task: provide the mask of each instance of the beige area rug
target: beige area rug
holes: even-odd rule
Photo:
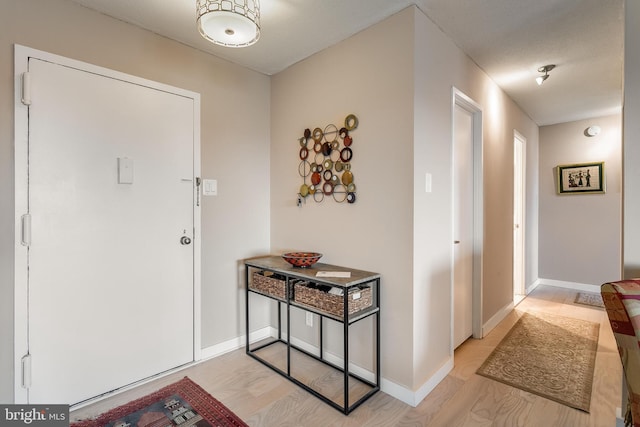
[[[575,299],[574,303],[580,304],[597,307],[604,308],[604,305],[601,294],[593,293],[578,293]]]
[[[541,313],[525,313],[508,333],[478,370],[478,374],[577,409],[589,412],[593,378],[599,331],[599,327],[597,323]]]

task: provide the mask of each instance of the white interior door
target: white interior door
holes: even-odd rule
[[[525,152],[526,142],[525,138],[516,132],[514,138],[514,185],[513,210],[514,214],[513,235],[513,276],[514,302],[517,303],[523,299],[525,295],[525,247],[524,243],[525,199]]]
[[[474,131],[473,114],[455,104],[454,108],[453,145],[453,166],[454,170],[453,187],[454,234],[453,297],[453,308],[454,314],[453,331],[454,349],[472,335],[473,331],[473,222],[474,218],[473,193],[474,160],[473,155],[473,139]]]
[[[194,360],[194,244],[181,244],[181,237],[194,238],[194,99],[163,90],[31,57],[29,64],[31,87],[31,104],[29,108],[29,213],[31,217],[31,239],[28,256],[28,343],[31,362],[31,381],[28,397],[30,403],[76,403]]]

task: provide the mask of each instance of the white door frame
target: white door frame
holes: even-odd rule
[[[457,88],[453,87],[452,92],[451,122],[452,128],[452,135],[454,134],[453,121],[456,106],[468,111],[473,117],[473,241],[473,284],[472,322],[473,328],[473,337],[478,339],[483,337],[483,328],[482,307],[483,293],[482,278],[484,230],[483,199],[483,129],[482,120],[483,114],[481,106]],[[451,286],[451,347],[450,352],[453,356],[454,349],[453,326],[454,318],[453,283],[452,279]],[[451,264],[453,269],[454,261],[453,238],[452,237]],[[453,178],[454,168],[452,167],[452,182]],[[453,149],[452,151],[452,165],[453,167]]]
[[[514,267],[518,261],[520,264],[521,277],[516,278],[516,269],[514,268],[513,285],[514,301],[516,295],[523,297],[526,293],[526,275],[525,271],[526,263],[526,163],[526,138],[516,130],[514,130],[514,168],[520,168],[520,183],[516,182],[514,169],[514,235],[513,262]],[[520,236],[520,248],[516,247],[515,235],[516,233],[516,227],[518,227]],[[515,196],[516,191],[520,191],[520,206],[516,207],[517,199]],[[520,209],[520,220],[517,225],[515,217],[516,209]],[[521,144],[521,156],[516,157],[517,152],[515,146],[517,144]],[[518,253],[522,257],[517,257]]]
[[[14,269],[15,273],[14,296],[14,403],[27,403],[28,395],[27,390],[22,384],[31,380],[23,377],[23,357],[28,354],[28,245],[24,244],[25,234],[29,231],[24,229],[22,217],[29,211],[28,200],[28,125],[28,109],[29,95],[28,84],[23,85],[23,73],[28,72],[28,58],[36,58],[81,70],[106,76],[193,99],[194,106],[193,177],[194,185],[200,174],[200,95],[197,93],[71,59],[16,44],[14,48],[14,85],[15,89],[14,110],[14,129],[15,209]],[[194,361],[201,360],[201,212],[198,200],[199,187],[193,185],[193,223],[194,227],[192,243],[194,253],[193,268],[194,304],[193,308],[194,320]],[[27,85],[26,94],[22,91]]]

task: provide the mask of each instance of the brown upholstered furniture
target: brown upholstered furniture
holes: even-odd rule
[[[640,305],[640,279],[604,283],[601,287],[601,292],[607,313],[616,341],[622,364],[627,386],[629,398],[625,420],[625,425],[629,426],[640,427]]]

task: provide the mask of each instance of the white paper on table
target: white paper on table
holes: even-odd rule
[[[323,277],[346,278],[350,278],[351,276],[351,272],[347,271],[346,272],[338,271],[319,271],[316,273],[316,277]]]

